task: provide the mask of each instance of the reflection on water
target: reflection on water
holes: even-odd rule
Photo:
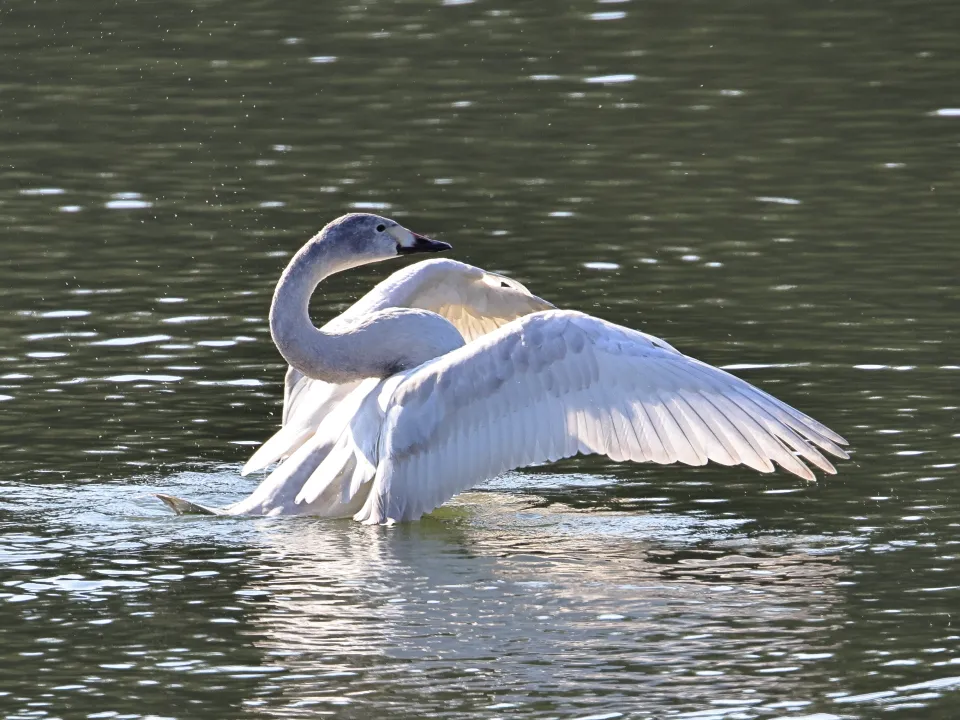
[[[444,717],[872,717],[883,710],[950,717],[960,688],[960,633],[955,632],[957,493],[957,242],[955,9],[894,2],[856,6],[580,1],[567,6],[414,0],[402,4],[335,2],[323,7],[244,0],[179,7],[10,6],[0,24],[9,73],[1,84],[0,239],[6,270],[0,296],[0,711],[7,717],[439,716]],[[277,424],[282,373],[264,318],[274,283],[289,254],[328,219],[350,209],[381,211],[454,244],[456,258],[512,275],[554,302],[660,335],[688,353],[729,369],[827,423],[852,441],[853,460],[818,485],[736,469],[627,466],[583,458],[502,477],[412,525],[385,531],[339,522],[172,518],[150,493],[160,490],[220,503],[243,497],[257,481],[238,478],[237,467]],[[331,279],[313,306],[318,319],[338,312],[393,268],[382,264]]]
[[[333,693],[348,699],[353,691],[378,688],[385,667],[397,676],[389,695],[413,709],[426,683],[437,701],[464,712],[486,700],[490,705],[544,711],[652,709],[742,699],[745,705],[770,702],[788,690],[804,698],[802,665],[831,657],[810,627],[829,627],[838,621],[830,607],[838,601],[830,586],[839,568],[808,556],[752,557],[706,551],[703,557],[679,558],[653,541],[640,542],[616,536],[616,518],[601,536],[563,531],[571,518],[561,515],[509,527],[488,528],[480,517],[454,526],[433,522],[404,529],[389,539],[358,536],[344,548],[343,535],[318,524],[287,545],[290,535],[272,536],[284,568],[263,587],[274,595],[285,593],[258,622],[266,637],[258,645],[303,679],[285,688],[284,701],[300,707],[322,703]],[[632,690],[599,703],[592,699],[608,690],[612,675]],[[330,568],[314,585],[302,584],[305,569]],[[778,638],[771,655],[770,636]],[[600,553],[603,562],[589,562]]]
[[[513,712],[534,715],[675,711],[772,717],[789,711],[879,702],[906,707],[933,699],[953,685],[947,673],[920,689],[904,682],[870,693],[849,658],[847,594],[863,571],[858,554],[881,551],[868,536],[762,532],[756,519],[693,511],[652,513],[585,511],[551,502],[529,490],[612,489],[599,477],[542,476],[527,484],[520,473],[500,479],[486,492],[470,493],[422,522],[388,529],[364,527],[348,521],[171,517],[151,497],[153,490],[175,487],[242,490],[234,471],[211,475],[184,474],[152,483],[30,486],[12,489],[0,511],[42,529],[4,533],[0,557],[8,577],[1,597],[6,629],[41,622],[45,634],[21,636],[22,658],[59,668],[56,681],[25,679],[6,692],[20,709],[77,696],[122,715],[136,710],[135,696],[172,703],[176,715],[222,717],[222,705],[288,718],[337,707],[339,716],[364,717],[386,702],[399,716],[420,717],[423,706],[437,707],[452,716]],[[821,678],[835,678],[826,694]]]
[[[87,669],[71,686],[26,683],[14,693],[25,706],[34,698],[103,693],[117,713],[131,710],[119,699],[135,687],[177,688],[187,677],[211,675],[238,694],[234,701],[283,717],[314,714],[318,707],[342,706],[362,718],[381,702],[397,702],[400,714],[418,718],[426,691],[430,703],[467,716],[484,707],[543,713],[574,710],[752,706],[803,707],[825,665],[833,665],[842,598],[836,586],[847,575],[836,539],[802,537],[752,538],[741,531],[748,521],[665,513],[653,517],[619,512],[598,516],[541,504],[539,497],[497,492],[474,494],[423,522],[385,530],[343,522],[313,521],[173,519],[149,500],[150,485],[117,496],[117,486],[59,487],[15,493],[13,502],[45,507],[50,533],[6,535],[0,557],[16,579],[5,587],[6,628],[40,617],[50,624],[50,637],[34,640],[35,657],[62,657],[65,651]],[[149,618],[154,630],[143,643],[124,636],[136,618]],[[47,569],[79,554],[84,560],[55,576]],[[223,476],[182,478],[193,485],[231,481]],[[228,658],[215,649],[223,643],[234,645]],[[89,642],[96,632],[106,643]]]

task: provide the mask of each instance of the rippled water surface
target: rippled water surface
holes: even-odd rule
[[[955,717],[960,697],[960,570],[958,267],[960,104],[955,79],[960,8],[950,4],[705,2],[346,2],[50,3],[0,6],[0,250],[0,713],[9,718],[443,717],[482,718],[790,718]],[[384,530],[336,520],[174,518],[151,494],[160,490],[219,503],[241,498],[258,482],[238,475],[240,464],[278,424],[283,366],[269,338],[265,315],[274,283],[289,255],[328,218],[354,208],[374,209],[455,245],[454,257],[515,276],[547,299],[657,334],[691,355],[731,370],[822,420],[851,440],[853,459],[817,485],[740,468],[626,466],[586,457],[501,477],[414,523]],[[339,312],[400,263],[364,268],[326,282],[313,306],[318,320]]]

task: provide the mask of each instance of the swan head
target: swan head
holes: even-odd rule
[[[328,223],[318,235],[317,240],[325,244],[334,244],[356,264],[363,264],[415,253],[437,252],[451,249],[451,244],[434,240],[413,232],[391,219],[368,213],[352,213],[340,217]]]

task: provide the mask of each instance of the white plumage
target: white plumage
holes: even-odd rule
[[[514,319],[535,311],[553,308],[551,304],[533,295],[519,282],[463,263],[447,259],[435,259],[414,264],[392,274],[342,314],[323,327],[327,329],[341,323],[362,318],[389,308],[416,308],[434,312],[449,320],[468,343]],[[286,373],[282,429],[259,448],[242,469],[242,475],[261,470],[294,451],[315,432],[321,420],[358,385],[359,381],[335,384],[309,378],[291,366]]]
[[[300,326],[274,335],[283,356],[304,366],[287,372],[283,428],[248,461],[245,473],[287,457],[249,498],[225,509],[209,510],[175,498],[163,498],[178,511],[203,511],[231,514],[310,514],[331,517],[350,516],[367,523],[413,520],[441,505],[454,494],[508,470],[585,453],[604,454],[617,461],[744,464],[761,472],[772,472],[775,464],[809,481],[816,479],[806,462],[830,474],[836,471],[820,450],[845,459],[844,439],[820,423],[740,379],[679,352],[660,339],[577,312],[557,310],[514,281],[452,260],[419,263],[394,274],[342,315],[319,330]],[[325,255],[298,253],[280,281],[271,315],[272,327],[278,302],[305,303],[321,278],[338,269],[333,250],[376,239],[369,228],[387,224],[399,239],[429,242],[380,217],[354,214],[333,222],[311,242],[325,241]],[[322,354],[328,341],[339,366],[308,367],[302,345]],[[390,359],[413,356],[409,345],[430,346],[428,356],[398,366]],[[352,377],[344,366],[354,364],[385,368]],[[309,282],[298,282],[297,274],[326,261]],[[388,324],[392,324],[391,348],[375,344]],[[340,265],[356,265],[355,259],[341,256]],[[298,291],[285,295],[285,283]]]

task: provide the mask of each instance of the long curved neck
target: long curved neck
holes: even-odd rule
[[[462,345],[464,341],[450,323],[438,316],[418,310],[386,310],[365,316],[354,322],[330,323],[322,330],[313,325],[309,312],[310,299],[318,284],[329,275],[375,260],[345,253],[334,243],[324,241],[321,234],[310,241],[293,257],[280,278],[273,297],[269,319],[272,338],[281,354],[290,365],[310,378],[338,384],[371,377],[383,377],[419,364]]]
[[[344,377],[343,369],[351,366],[349,348],[343,347],[336,336],[325,333],[314,326],[310,318],[309,309],[310,299],[319,282],[330,275],[359,264],[341,256],[334,244],[323,241],[319,233],[296,253],[283,272],[274,292],[269,318],[271,335],[280,353],[289,364],[307,376],[335,383],[347,382],[355,377]]]

